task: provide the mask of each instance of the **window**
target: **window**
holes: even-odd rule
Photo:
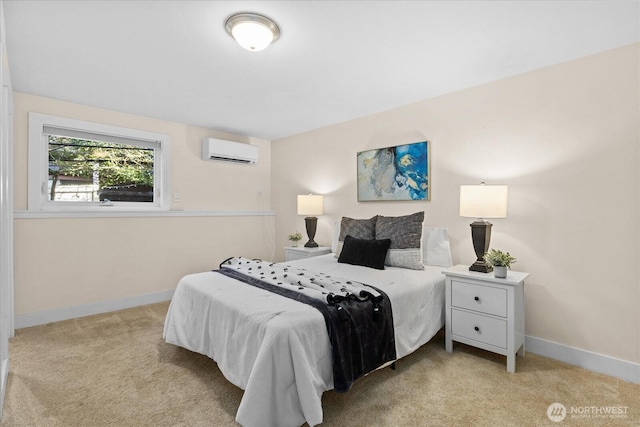
[[[107,209],[122,210],[169,210],[169,137],[166,135],[34,113],[29,114],[29,211],[87,211]]]

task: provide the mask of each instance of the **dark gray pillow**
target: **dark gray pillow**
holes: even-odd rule
[[[375,230],[375,239],[391,239],[391,244],[387,254],[385,264],[391,266],[420,270],[424,269],[422,257],[422,225],[424,218],[424,212],[419,212],[410,215],[395,217],[390,217],[378,216],[376,221]]]
[[[339,257],[341,251],[343,246],[344,239],[348,235],[358,239],[372,240],[375,236],[375,228],[377,216],[367,219],[355,219],[347,217],[342,217],[336,253],[336,257]]]
[[[347,234],[344,241],[343,248],[338,259],[338,263],[345,263],[355,265],[363,266],[376,269],[383,270],[388,249],[391,243],[390,239],[375,240],[373,239],[357,239]]]

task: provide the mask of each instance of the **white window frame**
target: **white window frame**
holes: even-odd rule
[[[97,123],[30,112],[29,116],[28,155],[28,211],[35,212],[109,212],[170,211],[170,139],[169,135]],[[75,202],[53,201],[49,200],[47,188],[48,176],[49,142],[47,129],[62,129],[70,133],[74,133],[79,136],[91,134],[104,140],[119,143],[133,143],[137,145],[154,148],[154,203],[144,202],[112,202],[108,203],[90,202]]]

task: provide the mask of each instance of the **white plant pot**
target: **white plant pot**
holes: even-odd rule
[[[494,276],[497,278],[506,278],[507,276],[507,267],[501,266],[495,266],[494,269]]]

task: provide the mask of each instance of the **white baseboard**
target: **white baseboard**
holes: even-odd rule
[[[109,312],[150,304],[171,300],[174,290],[155,293],[137,296],[123,299],[100,302],[84,305],[24,314],[15,316],[15,328],[17,329],[34,326],[65,320]]]
[[[9,359],[5,359],[1,361],[0,366],[1,375],[0,382],[0,420],[2,419],[3,409],[6,391],[9,371]]]
[[[627,361],[604,355],[580,349],[575,348],[538,338],[527,336],[525,338],[525,347],[526,351],[554,359],[595,372],[601,373],[635,383],[640,383],[640,364]]]

